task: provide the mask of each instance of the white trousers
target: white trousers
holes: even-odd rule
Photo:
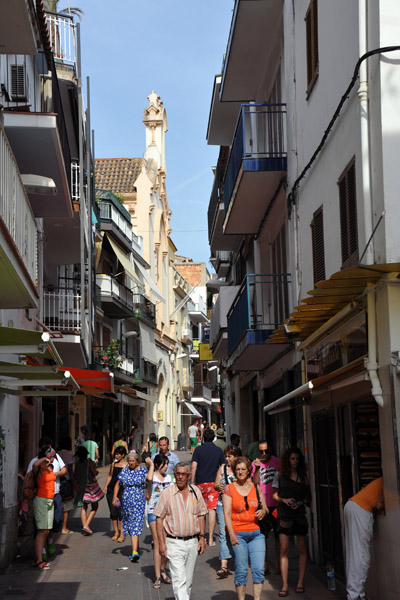
[[[189,540],[182,540],[166,538],[167,552],[168,557],[174,595],[176,600],[190,600],[191,592],[193,578],[197,556],[198,539],[194,538]]]
[[[347,583],[346,587],[347,595],[347,600],[365,600],[365,588],[370,562],[370,546],[373,534],[373,514],[364,509],[354,502],[350,500],[345,504],[344,511],[345,539],[346,549],[346,577]]]

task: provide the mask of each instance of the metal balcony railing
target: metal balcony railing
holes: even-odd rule
[[[113,297],[128,307],[133,309],[133,295],[132,291],[113,277],[108,275],[98,274],[96,277],[96,284],[100,287],[100,291],[101,297]]]
[[[285,148],[286,104],[244,104],[241,108],[234,136],[224,182],[224,201],[225,211],[227,211],[240,169],[244,159],[264,159],[270,161],[268,165],[264,162],[255,165],[251,170],[259,171],[264,170],[281,170],[281,159],[288,157]]]
[[[81,315],[81,294],[66,290],[61,290],[57,291],[44,291],[43,296],[43,315],[44,323],[48,329],[65,332],[81,332],[82,328]]]
[[[227,314],[228,342],[228,351],[230,355],[244,335],[249,330],[271,330],[271,332],[287,318],[289,310],[289,299],[288,288],[290,281],[290,273],[278,273],[276,274],[251,274],[246,276]]]
[[[0,215],[20,255],[33,283],[37,285],[37,237],[38,233],[35,219],[21,179],[17,165],[3,128],[0,123]]]
[[[227,161],[229,148],[222,145],[220,152],[217,165],[215,169],[215,175],[208,210],[208,227],[209,241],[211,241],[212,233],[213,232],[217,209],[220,203],[224,201],[223,182],[227,165]]]
[[[150,322],[152,325],[156,325],[156,308],[155,304],[148,299],[144,294],[140,293],[136,293],[133,298],[134,306],[134,315],[139,318],[143,318]]]
[[[76,68],[77,47],[76,38],[76,26],[73,17],[68,15],[63,15],[47,12],[46,17],[52,51],[56,62],[61,64],[65,67],[72,69]]]

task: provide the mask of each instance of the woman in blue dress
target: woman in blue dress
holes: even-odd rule
[[[129,557],[132,562],[137,562],[140,556],[139,551],[139,537],[142,533],[145,508],[145,495],[146,479],[149,475],[152,479],[154,467],[150,458],[146,458],[146,463],[149,467],[149,472],[146,468],[139,465],[137,454],[132,451],[128,456],[128,466],[122,469],[114,488],[113,505],[115,506],[119,503],[118,496],[121,485],[123,489],[121,501],[121,514],[122,518],[123,534],[131,537],[132,551],[132,555]]]

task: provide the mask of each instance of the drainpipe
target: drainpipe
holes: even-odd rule
[[[379,366],[377,363],[377,346],[376,342],[377,338],[376,334],[377,330],[376,326],[375,287],[373,286],[368,286],[367,291],[368,332],[368,357],[365,364],[372,386],[371,393],[379,407],[383,407],[383,393],[377,370]]]
[[[364,227],[365,245],[368,244],[364,254],[365,260],[365,264],[374,264],[374,243],[372,237],[372,232],[373,212],[371,190],[370,165],[369,115],[368,96],[368,60],[363,60],[360,65],[358,94],[360,105],[360,125],[361,147],[361,168],[362,190],[364,221]],[[363,56],[368,51],[367,28],[368,23],[367,4],[368,0],[359,0],[359,56]]]

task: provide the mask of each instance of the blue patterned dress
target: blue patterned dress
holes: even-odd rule
[[[140,536],[142,532],[143,526],[145,507],[145,482],[148,472],[145,467],[141,467],[131,470],[126,465],[122,470],[118,476],[118,480],[123,488],[121,511],[123,530],[124,535],[135,536]]]

